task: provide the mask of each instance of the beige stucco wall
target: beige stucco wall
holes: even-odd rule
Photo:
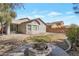
[[[65,26],[64,25],[64,23],[61,23],[61,27]]]
[[[23,23],[19,25],[18,28],[18,32],[26,34],[26,23]]]
[[[34,20],[33,22],[26,24],[26,34],[35,34],[39,32],[39,28],[38,30],[30,30],[32,31],[28,30],[28,25],[35,25],[39,26]]]
[[[64,23],[59,24],[61,25],[57,25],[55,24],[51,25],[51,28],[60,28],[64,26]]]
[[[52,28],[56,28],[59,27],[55,24],[54,24],[50,27]]]
[[[36,21],[32,21],[31,23],[23,23],[18,25],[18,32],[21,33],[28,34],[32,34],[45,33],[46,31],[46,25],[39,20],[38,21],[40,22],[40,26]],[[32,31],[28,30],[28,25],[37,25],[37,30],[30,30]]]
[[[27,24],[26,27],[26,33],[28,34],[32,34],[45,33],[46,32],[46,28],[45,24],[44,24],[40,21],[39,20],[40,24],[40,25],[35,21],[32,22]],[[29,31],[28,29],[28,25],[37,25],[38,26],[38,30],[33,30]]]
[[[39,33],[45,33],[46,31],[46,25],[39,20],[40,23],[39,28]]]

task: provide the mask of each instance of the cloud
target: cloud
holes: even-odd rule
[[[76,15],[64,15],[66,16],[62,15],[64,16],[54,17],[49,17],[47,21],[48,22],[61,21],[62,21],[66,24],[76,23],[76,21],[79,22],[77,19],[78,19]]]
[[[70,16],[65,16],[61,18],[63,19],[67,19],[71,20],[77,16],[74,15],[68,15]]]
[[[27,15],[26,17],[31,19],[38,18],[44,18],[46,16],[40,15],[34,15],[30,16],[32,15]]]
[[[73,15],[69,15],[71,16],[66,16],[62,18],[64,20],[65,24],[78,24],[79,21],[78,20],[77,16]]]
[[[31,16],[26,16],[28,17],[26,18],[33,19],[33,17]]]
[[[66,14],[74,14],[74,12],[73,11],[70,11],[66,12]]]
[[[63,21],[64,21],[65,25],[75,23],[76,25],[77,17],[74,15],[67,15],[69,16],[64,16],[57,19],[57,20],[60,19]]]
[[[35,14],[37,13],[37,10],[34,10],[30,13]]]
[[[35,14],[43,14],[49,12],[46,10],[34,10],[30,13]]]
[[[47,13],[49,11],[45,10],[43,10],[39,12],[40,14]]]
[[[41,15],[34,15],[35,18],[43,18],[45,16]]]
[[[75,15],[69,15],[67,16],[63,16],[52,18],[53,19],[57,20],[60,21],[58,20],[66,21],[67,20],[72,22],[72,19],[77,18]]]
[[[58,16],[63,14],[59,12],[53,12],[55,11],[48,13],[48,16]]]

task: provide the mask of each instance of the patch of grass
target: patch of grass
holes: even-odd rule
[[[29,40],[27,41],[34,42],[41,42],[46,43],[51,42],[51,38],[49,36],[45,35],[46,36],[35,36],[27,38]]]
[[[63,34],[59,34],[55,33],[57,34],[52,34],[42,35],[34,36],[26,37],[23,41],[24,43],[37,42],[49,42],[47,43],[58,41],[60,42],[63,41],[66,36]]]

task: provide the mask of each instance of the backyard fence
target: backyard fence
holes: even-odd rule
[[[48,32],[59,33],[64,33],[69,29],[64,27],[58,28],[52,28],[49,26],[47,26],[46,31]]]

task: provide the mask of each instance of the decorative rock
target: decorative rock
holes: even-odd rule
[[[38,43],[40,44],[37,43],[35,44],[30,44],[33,45],[29,48],[26,48],[24,52],[24,55],[37,56],[37,55],[41,56],[45,56],[50,54],[52,52],[52,48],[47,44],[44,44],[44,42],[42,46],[42,43]]]
[[[28,52],[29,49],[26,48],[31,48],[31,44],[22,45],[22,46],[17,47],[14,51],[11,52],[8,52],[8,53],[4,54],[4,56],[24,56],[24,53],[26,56],[32,56],[28,54],[30,52]],[[46,52],[47,54],[44,55],[44,54],[40,54],[40,56],[44,56],[47,55],[47,56],[69,56],[69,54],[68,54],[61,48],[52,44],[48,44],[51,47],[49,48],[49,53]],[[25,51],[27,51],[25,52]],[[52,49],[51,49],[52,48]],[[24,52],[25,52],[25,53]],[[26,52],[27,52],[27,53]],[[50,53],[51,52],[51,53]],[[33,54],[32,54],[33,55]],[[48,55],[47,54],[48,54]],[[35,56],[35,55],[34,56]]]

